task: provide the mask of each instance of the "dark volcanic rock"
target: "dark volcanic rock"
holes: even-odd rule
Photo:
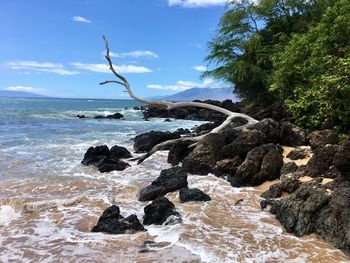
[[[312,149],[318,148],[319,147],[323,147],[328,144],[337,144],[338,140],[338,136],[336,132],[332,130],[328,129],[324,130],[318,131],[315,131],[309,134],[309,143]]]
[[[192,201],[210,201],[211,199],[210,197],[199,189],[195,188],[192,189],[184,188],[180,190],[179,194],[180,200],[182,203]]]
[[[181,137],[182,136],[178,133],[174,132],[175,133],[167,132],[156,131],[153,131],[142,134],[141,134],[135,137],[134,142],[134,151],[137,153],[145,152],[149,151],[156,145],[162,142],[173,139],[177,139]]]
[[[222,151],[224,156],[227,158],[233,158],[237,156],[240,156],[241,158],[245,158],[246,154],[251,150],[256,147],[266,143],[268,139],[267,138],[265,134],[257,130],[253,129],[251,130],[246,130],[240,133],[236,139],[231,143],[223,147]]]
[[[281,181],[281,182],[274,184],[269,187],[269,190],[265,191],[261,196],[262,197],[268,199],[278,198],[282,196],[283,192],[290,194],[294,192],[299,188],[302,183],[296,178],[288,178],[286,179]]]
[[[298,146],[305,145],[307,141],[306,138],[306,132],[301,128],[289,122],[285,121],[280,123],[280,143],[283,145],[290,146],[294,146],[292,147]]]
[[[120,171],[126,168],[131,165],[119,160],[121,158],[127,158],[132,157],[130,153],[126,148],[116,145],[111,148],[111,150],[105,145],[101,145],[103,146],[90,147],[86,153],[85,152],[84,158],[81,163],[84,165],[93,165],[98,168],[99,172],[109,172],[115,170]]]
[[[309,156],[307,152],[303,149],[295,149],[288,153],[288,155],[286,157],[292,160],[304,159],[305,158]]]
[[[184,170],[190,173],[195,174],[205,175],[213,171],[215,165],[218,160],[222,159],[222,148],[225,143],[225,138],[220,134],[208,134],[205,138],[201,140],[192,152],[184,159],[183,158],[182,166]]]
[[[229,178],[228,178],[232,186],[236,187],[245,186],[253,186],[258,185],[266,181],[270,181],[276,179],[280,176],[280,171],[283,164],[282,148],[279,146],[271,143],[262,145],[253,149],[248,153],[246,158],[244,162],[239,166],[235,175]]]
[[[298,166],[293,162],[287,162],[289,163],[284,163],[281,169],[281,175],[282,175],[294,172],[298,170]]]
[[[118,159],[131,158],[132,156],[130,152],[124,147],[116,145],[110,149],[110,158],[113,159]]]
[[[293,194],[279,200],[273,201],[271,212],[275,213],[277,218],[287,230],[294,233],[298,236],[302,236],[306,234],[315,233],[320,235],[327,241],[339,248],[350,252],[350,186],[348,182],[336,183],[328,186],[319,184],[315,182],[303,183]]]
[[[142,225],[139,221],[136,215],[131,215],[125,218],[120,215],[120,210],[118,206],[112,205],[111,207],[107,208],[99,219],[98,223],[92,228],[91,232],[103,232],[113,234],[129,234],[134,233],[140,231],[146,231]]]
[[[85,115],[78,115],[80,114],[76,115],[76,117],[81,118],[87,118],[87,116]]]
[[[144,118],[148,119],[152,117],[165,118],[185,119],[190,120],[196,120],[211,121],[220,123],[227,119],[225,115],[219,112],[214,111],[207,109],[195,107],[190,107],[174,109],[168,110],[163,107],[155,106],[147,106],[146,110],[143,112]],[[231,102],[230,104],[228,100],[224,102],[209,100],[208,100],[202,102],[207,103],[214,105],[235,110],[235,105]],[[196,102],[201,102],[200,100]]]
[[[210,122],[209,123],[205,123],[195,128],[195,130],[194,130],[196,134],[206,133],[210,131],[218,126],[218,123]]]
[[[125,117],[120,113],[116,113],[114,114],[105,116],[99,115],[98,115],[93,118],[98,119],[122,119]]]
[[[109,158],[105,158],[101,164],[97,166],[99,171],[102,173],[114,171],[120,171],[124,170],[128,167],[131,166],[123,161],[111,159]]]
[[[339,148],[334,157],[333,165],[334,163],[334,165],[346,180],[350,180],[350,141],[348,138]]]
[[[168,169],[162,170],[159,177],[155,180],[148,186],[140,191],[139,201],[153,200],[170,192],[178,190],[183,188],[187,188],[188,183],[187,182],[187,173],[180,167],[176,166]]]
[[[171,146],[168,155],[167,162],[173,164],[171,165],[176,165],[180,163],[183,159],[189,155],[192,150],[193,149],[187,148],[193,143],[191,142],[180,142]]]
[[[280,124],[276,121],[270,118],[268,118],[262,120],[255,125],[254,126],[255,129],[265,134],[268,142],[277,143],[280,139]]]
[[[144,212],[145,214],[143,218],[143,224],[146,225],[156,224],[157,225],[161,225],[166,221],[169,216],[173,216],[180,217],[179,213],[175,210],[175,205],[166,198],[162,197],[155,200],[144,208]]]
[[[234,157],[236,158],[230,159],[224,159],[217,162],[213,170],[213,172],[216,176],[221,177],[226,175],[230,176],[234,176],[239,166],[243,161],[242,160],[239,156]]]
[[[333,163],[334,157],[338,149],[338,145],[327,145],[323,147],[321,147],[321,146],[313,150],[313,155],[310,159],[305,170],[306,174],[312,177],[317,177],[321,176],[325,174],[329,171],[330,167]]]
[[[81,163],[84,165],[92,165],[97,166],[100,164],[101,164],[102,159],[109,155],[109,150],[108,146],[104,145],[101,146],[91,147],[90,147],[84,155],[84,157]]]

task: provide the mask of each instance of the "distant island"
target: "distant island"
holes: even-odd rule
[[[152,97],[149,99],[161,99],[171,101],[183,101],[204,100],[209,100],[207,99],[221,101],[229,99],[235,102],[239,101],[238,97],[232,93],[232,89],[230,88],[193,88],[182,91],[172,95],[162,96]]]
[[[0,97],[7,98],[48,98],[48,96],[45,96],[33,93],[26,92],[20,91],[2,90],[0,90]]]

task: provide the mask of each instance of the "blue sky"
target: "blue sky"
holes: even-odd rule
[[[225,0],[49,0],[0,0],[0,32],[1,36],[0,53],[0,89],[29,91],[52,96],[78,98],[127,98],[121,87],[111,85],[99,86],[99,82],[113,79],[113,75],[109,73],[103,53],[104,49],[102,34],[108,38],[115,66],[129,81],[137,94],[143,97],[170,94],[192,87],[217,87],[221,85],[211,79],[202,80],[198,77],[207,65],[202,61],[208,53],[207,43],[214,36],[219,20],[225,9]]]

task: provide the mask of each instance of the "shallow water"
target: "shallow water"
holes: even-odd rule
[[[141,165],[131,162],[131,166],[124,171],[101,174],[95,168],[82,166],[80,162],[87,148],[93,145],[106,144],[111,147],[116,144],[132,149],[132,139],[136,134],[154,129],[161,130],[174,130],[180,127],[189,129],[200,122],[183,121],[165,122],[161,119],[143,122],[140,113],[124,107],[132,107],[135,102],[72,100],[0,100],[0,262],[205,262],[349,262],[349,257],[315,236],[299,238],[285,232],[273,215],[259,209],[260,195],[264,187],[250,188],[232,188],[227,181],[211,175],[207,176],[188,175],[189,186],[199,188],[211,196],[212,201],[204,203],[192,203],[180,204],[177,192],[166,195],[176,206],[183,218],[183,224],[168,226],[147,226],[147,232],[130,235],[111,235],[89,232],[103,210],[112,204],[120,205],[122,216],[134,213],[142,220],[143,208],[148,202],[137,202],[138,191],[157,177],[160,170],[171,167],[166,162],[166,152],[157,153]],[[110,120],[78,119],[72,116],[78,114],[85,114],[89,116],[113,113],[117,111],[123,113],[127,120]],[[159,242],[159,246],[151,248],[151,252],[139,253],[140,246],[147,240]],[[238,205],[234,205],[239,199],[244,199]]]

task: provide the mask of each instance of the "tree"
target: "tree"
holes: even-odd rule
[[[334,127],[338,130],[350,129],[350,16],[350,2],[347,0],[341,0],[328,7],[320,22],[312,27],[305,34],[294,34],[288,44],[279,52],[273,56],[273,65],[275,69],[270,80],[270,90],[286,101],[287,106],[289,107],[298,123],[309,128]]]
[[[220,107],[213,105],[205,103],[197,102],[177,102],[175,103],[162,100],[161,101],[155,100],[147,100],[139,97],[134,94],[130,85],[126,78],[119,74],[115,69],[110,56],[110,52],[108,42],[104,36],[103,38],[105,42],[106,53],[105,57],[108,63],[110,71],[116,76],[118,80],[109,80],[99,83],[102,85],[112,83],[118,84],[124,87],[132,99],[146,104],[165,107],[168,109],[172,109],[182,107],[197,107],[204,108],[220,112],[227,115],[227,119],[220,125],[208,133],[218,133],[226,127],[231,123],[233,119],[238,118],[243,118],[246,122],[245,124],[235,128],[235,129],[239,130],[252,125],[258,123],[258,121],[251,117],[241,113],[236,113]],[[138,158],[138,163],[142,163],[146,159],[154,153],[159,150],[168,150],[171,145],[184,141],[188,141],[194,143],[190,146],[194,146],[208,134],[204,134],[199,136],[195,136],[183,137],[179,139],[171,140],[166,141],[155,146],[146,154]]]
[[[256,4],[249,0],[241,0],[239,1],[232,1],[228,4],[227,9],[220,21],[217,35],[209,44],[210,53],[206,58],[206,62],[217,65],[215,69],[204,72],[203,77],[210,76],[227,81],[232,84],[235,93],[250,101],[269,103],[276,98],[275,94],[269,88],[269,78],[274,69],[272,59],[275,52],[283,48],[289,41],[293,33],[302,33],[307,32],[309,26],[319,21],[325,8],[335,0],[261,0]]]

